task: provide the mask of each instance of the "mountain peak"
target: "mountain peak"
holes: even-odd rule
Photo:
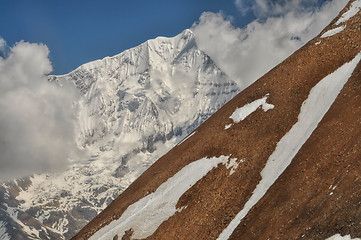
[[[189,41],[194,39],[195,37],[195,35],[192,30],[188,29],[185,29],[182,33],[178,35],[178,36],[180,35],[182,39],[187,39]]]
[[[154,39],[148,40],[146,43],[148,47],[150,60],[153,61],[166,61],[171,62],[175,59],[181,57],[179,56],[188,51],[200,51],[197,46],[195,40],[195,35],[191,30],[187,29],[182,32],[176,36],[171,38],[167,37],[158,37]]]

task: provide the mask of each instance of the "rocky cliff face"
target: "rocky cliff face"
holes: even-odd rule
[[[49,80],[61,84],[65,81],[72,81],[84,95],[79,104],[79,111],[77,141],[83,152],[82,157],[73,158],[66,172],[57,174],[36,175],[20,180],[12,181],[1,185],[0,214],[0,235],[4,233],[3,239],[11,238],[20,239],[55,239],[70,238],[102,210],[146,169],[156,160],[203,122],[239,91],[237,85],[222,72],[205,53],[198,49],[192,31],[186,30],[174,38],[161,37],[146,42],[115,56],[85,64],[68,74],[60,76],[49,76]]]
[[[163,156],[148,169],[99,215],[77,234],[73,239],[265,239],[337,239],[341,236],[361,237],[360,212],[361,194],[360,190],[361,128],[361,81],[361,0],[351,1],[340,14],[322,33],[230,101],[193,132],[190,137]]]

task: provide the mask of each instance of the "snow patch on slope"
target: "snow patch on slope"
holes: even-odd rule
[[[337,234],[331,237],[326,239],[327,240],[361,240],[361,238],[356,238],[352,239],[350,235],[342,236],[339,234]]]
[[[338,25],[347,21],[359,12],[361,8],[361,0],[355,0],[351,5],[348,11],[343,14],[337,21],[334,25]],[[330,30],[329,30],[323,34],[322,34],[321,38],[324,38],[332,36],[337,34],[344,30],[346,27],[347,26],[343,25]]]
[[[232,167],[231,171],[233,170],[235,159],[230,160],[228,156],[219,156],[221,157],[205,158],[190,163],[161,185],[158,188],[155,192],[148,195],[128,207],[119,219],[112,222],[93,235],[90,239],[103,240],[112,240],[116,234],[121,239],[126,230],[132,229],[134,232],[132,237],[136,239],[143,239],[148,237],[153,234],[160,225],[178,211],[181,210],[176,208],[176,204],[181,196],[197,182],[205,176],[209,172],[220,164],[226,165],[228,168]]]
[[[232,119],[234,123],[238,123],[242,121],[246,118],[252,113],[254,112],[261,106],[264,111],[266,112],[269,110],[274,108],[274,105],[270,104],[269,105],[266,101],[269,95],[268,93],[267,95],[260,99],[254,101],[250,103],[248,103],[242,107],[241,108],[237,108],[230,117]],[[231,124],[227,125],[226,124],[225,129],[231,128],[230,127],[233,125]]]
[[[195,131],[193,132],[184,138],[182,141],[177,144],[178,145],[180,145],[181,144],[194,135],[197,131]]]
[[[226,167],[227,169],[231,169],[229,175],[232,175],[238,167],[239,165],[239,163],[243,163],[244,161],[244,159],[242,159],[238,162],[237,163],[237,158],[231,158],[227,164],[226,162]]]
[[[221,234],[218,238],[220,240],[228,239],[244,217],[248,214],[249,210],[265,195],[268,190],[288,166],[294,157],[316,128],[335,100],[341,90],[352,74],[355,68],[360,61],[361,57],[361,52],[350,62],[345,64],[334,72],[323,79],[314,87],[311,90],[307,99],[303,102],[300,113],[298,117],[298,121],[282,138],[278,143],[275,150],[270,156],[264,168],[261,173],[262,179],[256,187],[252,195],[243,208],[236,216],[229,225]]]
[[[321,38],[324,38],[332,36],[337,34],[344,30],[346,26],[344,25],[341,26],[330,30],[329,30],[323,34],[322,33]]]
[[[355,15],[357,14],[357,13],[361,8],[361,0],[356,0],[351,4],[350,9],[341,16],[336,23],[336,25],[340,25],[338,24],[345,22]]]

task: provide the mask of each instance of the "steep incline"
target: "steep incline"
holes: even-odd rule
[[[360,192],[361,124],[360,114],[361,86],[360,78],[361,60],[361,0],[351,1],[335,20],[318,36],[229,102],[193,132],[191,136],[162,157],[145,172],[107,208],[76,235],[74,239],[124,239],[302,239],[323,239],[339,234],[361,237],[360,212],[361,196]]]

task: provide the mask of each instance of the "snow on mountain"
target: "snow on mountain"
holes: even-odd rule
[[[361,0],[356,0],[352,2],[348,10],[342,14],[340,18],[338,18],[337,22],[334,24],[339,25],[341,23],[348,21],[351,18],[358,13],[361,8]]]
[[[71,164],[64,173],[35,175],[25,179],[27,183],[19,187],[16,181],[1,184],[1,190],[6,196],[0,201],[0,219],[10,219],[18,223],[14,228],[25,236],[35,239],[48,237],[52,239],[69,238],[100,212],[117,196],[157,159],[165,153],[191,132],[239,91],[236,83],[229,79],[195,43],[194,35],[190,30],[186,30],[174,38],[159,37],[116,55],[85,64],[68,74],[60,76],[49,76],[49,80],[61,84],[65,81],[72,81],[84,95],[79,104],[78,130],[76,138],[83,157],[71,159]],[[23,219],[18,218],[23,213],[32,218],[32,222],[25,224]],[[6,229],[12,238],[10,224],[2,224],[0,229]],[[27,225],[34,233],[28,232]]]
[[[213,239],[356,239],[361,236],[360,212],[361,194],[360,162],[361,144],[361,91],[361,12],[358,6],[360,0],[352,0],[333,22],[321,32],[318,36],[228,102],[195,130],[191,135],[160,158],[137,179],[101,213],[84,227],[73,239]],[[344,28],[336,34],[323,35],[338,26],[338,19],[342,19]]]
[[[147,42],[135,48],[126,51],[116,56],[93,62],[84,65],[67,75],[53,78],[58,81],[73,80],[86,96],[80,104],[80,137],[79,141],[84,147],[91,145],[93,154],[115,150],[123,155],[141,151],[154,152],[154,142],[164,142],[175,136],[184,136],[206,119],[236,93],[238,89],[236,84],[228,79],[225,74],[221,72],[207,55],[197,48],[193,34],[189,29],[174,38],[165,38],[161,37]],[[94,144],[98,150],[93,149]]]
[[[337,234],[331,237],[326,239],[327,240],[360,240],[360,238],[351,238],[351,237],[350,235],[344,236],[339,235],[341,234]]]

